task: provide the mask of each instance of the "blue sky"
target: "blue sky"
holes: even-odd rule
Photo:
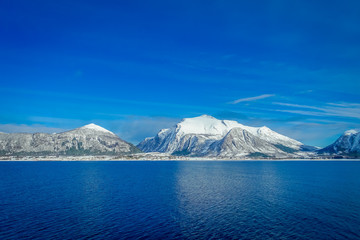
[[[0,120],[0,132],[58,132],[93,122],[111,130],[124,139],[134,143],[153,135],[160,129],[171,126],[182,118],[208,114],[221,119],[232,119],[251,126],[268,126],[274,130],[310,145],[325,146],[333,141],[345,130],[360,127],[360,1],[281,1],[75,1],[25,1],[7,0],[0,3],[0,98],[1,105]]]

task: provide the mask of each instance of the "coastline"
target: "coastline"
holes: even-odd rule
[[[39,156],[35,157],[29,156],[20,157],[10,156],[4,156],[0,157],[0,162],[21,162],[28,161],[26,162],[51,161],[62,161],[66,162],[75,161],[94,162],[105,161],[110,161],[114,162],[119,161],[159,161],[209,161],[207,162],[216,161],[222,161],[247,162],[254,161],[252,162],[265,161],[274,161],[278,162],[285,161],[317,161],[321,162],[328,161],[360,161],[360,159],[351,159],[343,158],[345,159],[331,158],[288,158],[284,159],[268,158],[261,158],[255,159],[236,157],[186,157],[182,156],[160,155],[135,156],[130,156]]]

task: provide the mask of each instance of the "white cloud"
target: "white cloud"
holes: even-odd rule
[[[245,98],[238,99],[234,101],[230,102],[230,104],[237,104],[241,102],[245,102],[254,101],[261,99],[267,98],[275,96],[275,94],[264,94],[262,95],[253,97]]]
[[[57,133],[61,132],[66,131],[66,129],[58,128],[47,127],[43,125],[39,124],[25,125],[27,124],[0,124],[0,132],[9,133],[35,133],[39,132],[46,133]]]
[[[334,142],[343,132],[356,126],[356,124],[343,123],[343,122],[327,124],[321,124],[313,122],[294,122],[289,125],[278,126],[274,128],[274,130],[299,141],[305,144],[315,146],[321,147],[325,147],[330,144]]]
[[[136,116],[129,116],[121,120],[112,121],[107,124],[119,137],[125,140],[134,144],[138,144],[139,142],[143,140],[147,137],[152,137],[156,135],[159,130],[173,126],[181,120],[178,118],[158,117]]]

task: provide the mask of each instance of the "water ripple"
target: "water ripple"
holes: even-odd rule
[[[357,175],[360,171],[360,162],[0,162],[0,239],[360,239],[360,179]]]

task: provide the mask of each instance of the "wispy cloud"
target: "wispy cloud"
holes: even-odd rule
[[[63,99],[67,101],[95,101],[102,104],[121,104],[142,106],[151,108],[156,108],[160,107],[167,108],[189,109],[204,110],[223,110],[220,108],[216,108],[212,106],[206,106],[202,105],[174,103],[162,101],[148,101],[133,99],[126,99],[102,97],[98,97],[91,95],[72,94],[59,92],[44,91],[34,90],[15,88],[0,88],[0,92],[4,92],[18,94],[27,94],[31,95],[47,97],[51,96],[57,99]],[[47,119],[52,119],[51,117]]]
[[[360,119],[360,104],[356,103],[326,103],[324,106],[320,107],[304,105],[287,103],[274,102],[273,104],[290,107],[293,108],[301,108],[301,110],[291,109],[278,109],[275,111],[283,112],[313,116],[324,116],[345,117],[356,118]],[[312,109],[310,110],[303,110],[305,109]]]
[[[338,122],[323,124],[312,122],[294,122],[288,125],[279,125],[274,128],[274,130],[299,141],[309,145],[321,147],[325,147],[333,142],[347,129],[351,129],[354,125],[347,123],[342,122]]]
[[[341,103],[326,103],[329,105],[340,107],[359,107],[360,109],[360,104],[358,103],[349,103],[343,102]]]
[[[299,94],[307,94],[312,93],[315,91],[310,89],[308,90],[304,90],[297,93]]]
[[[273,104],[284,106],[299,108],[315,109],[316,110],[323,110],[323,109],[318,107],[306,105],[295,104],[287,103],[277,102],[273,102]]]
[[[237,104],[241,102],[245,102],[254,101],[262,99],[272,97],[276,95],[274,94],[264,94],[262,95],[253,97],[245,98],[238,99],[229,103],[230,104]]]

